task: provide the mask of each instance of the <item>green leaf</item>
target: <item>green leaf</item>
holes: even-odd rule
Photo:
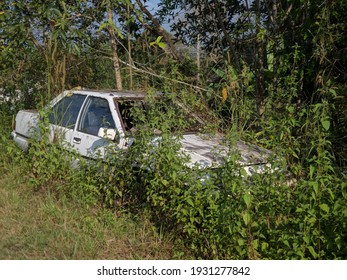
[[[318,255],[317,254],[312,246],[310,246],[308,247],[309,251],[314,258],[317,258]]]
[[[169,182],[168,181],[164,179],[163,181],[162,179],[162,183],[164,186],[168,186],[169,184]]]
[[[303,239],[306,244],[309,244],[310,239],[309,236],[304,236]]]
[[[312,225],[316,223],[316,218],[314,217],[312,217],[307,220],[308,224]]]
[[[329,89],[329,93],[330,93],[335,96],[336,96],[336,92],[335,89],[331,88]]]
[[[258,239],[254,239],[253,242],[253,246],[255,250],[257,250],[259,246],[259,240]]]
[[[288,240],[284,240],[283,243],[288,247],[290,247]]]
[[[165,43],[161,42],[159,42],[158,45],[161,49],[165,49],[166,45]]]
[[[265,242],[263,242],[262,241],[261,246],[262,251],[268,250],[267,249],[269,246],[269,244]]]
[[[288,112],[292,114],[294,111],[294,107],[292,106],[288,106],[290,107],[287,107]]]
[[[247,212],[243,214],[242,217],[244,221],[247,226],[250,224],[251,220],[251,215]]]
[[[251,204],[252,200],[252,196],[248,193],[246,193],[243,197],[244,201],[246,204],[247,208],[249,208]]]
[[[330,210],[328,205],[326,204],[320,204],[320,208],[327,213],[329,213],[329,209]]]
[[[158,36],[156,40],[156,43],[158,43],[162,40],[163,36]]]
[[[318,182],[313,182],[312,184],[315,194],[318,194],[319,188]]]
[[[164,49],[166,46],[167,45],[163,42],[160,41],[162,40],[163,36],[158,36],[156,40],[152,42],[150,42],[150,46],[156,45],[161,48]]]
[[[310,165],[310,171],[309,172],[310,178],[313,178],[314,172],[315,174],[316,167],[314,165]]]
[[[123,34],[122,34],[120,29],[116,28],[117,34],[120,39],[124,39],[124,38]]]
[[[328,120],[321,120],[321,123],[323,127],[326,131],[328,131],[330,127],[330,121]]]
[[[189,198],[186,200],[188,204],[194,207],[194,204],[191,198]]]
[[[238,241],[237,241],[239,246],[243,246],[244,244],[244,240],[242,239],[238,239]]]

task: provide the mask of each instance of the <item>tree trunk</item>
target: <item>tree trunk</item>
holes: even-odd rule
[[[256,0],[255,2],[256,12],[256,70],[255,68],[256,76],[256,89],[255,96],[257,107],[258,113],[260,116],[264,114],[265,109],[264,98],[264,92],[265,88],[264,85],[265,81],[264,76],[264,44],[262,36],[260,33],[261,31],[260,24],[260,0]]]
[[[133,65],[132,61],[132,57],[131,40],[131,31],[129,23],[128,24],[128,35],[127,39],[128,43],[128,55],[129,73],[129,89],[132,90],[133,86],[133,76],[132,69],[131,65]],[[128,21],[129,21],[130,15],[130,8],[128,3],[127,8]]]
[[[123,89],[122,85],[122,81],[120,69],[120,65],[118,56],[117,51],[117,47],[115,31],[113,27],[109,25],[108,30],[108,31],[110,35],[111,41],[112,57],[114,66],[116,83],[116,87],[118,91],[122,91]],[[109,7],[107,13],[108,11],[108,19],[109,23],[113,23],[113,16],[111,7]]]
[[[196,62],[197,64],[197,68],[198,74],[197,72],[196,78],[199,85],[200,82],[200,76],[201,68],[200,53],[201,49],[200,42],[200,34],[198,34],[197,39],[197,58]]]

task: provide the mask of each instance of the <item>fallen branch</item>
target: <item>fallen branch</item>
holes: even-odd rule
[[[207,92],[208,90],[204,88],[198,86],[192,85],[186,82],[181,81],[163,76],[143,69],[141,69],[133,65],[131,65],[126,62],[119,59],[120,62],[125,65],[129,67],[130,67],[136,71],[143,73],[148,74],[155,77],[168,80],[176,83],[186,85],[194,88],[200,90]]]

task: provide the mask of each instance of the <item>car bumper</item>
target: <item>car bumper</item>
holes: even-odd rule
[[[14,131],[12,131],[11,134],[12,139],[13,139],[17,146],[19,146],[23,151],[27,151],[28,149],[29,144],[28,142],[28,138],[25,137],[19,134]]]

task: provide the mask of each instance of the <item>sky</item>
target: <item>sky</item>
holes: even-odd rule
[[[145,4],[148,8],[148,10],[152,12],[155,11],[158,6],[159,0],[148,0],[148,2],[147,0]]]
[[[148,10],[153,14],[154,14],[158,7],[158,2],[159,4],[160,0],[147,0],[145,4],[146,5]],[[170,27],[169,24],[165,23],[162,26],[166,31],[170,31]]]

